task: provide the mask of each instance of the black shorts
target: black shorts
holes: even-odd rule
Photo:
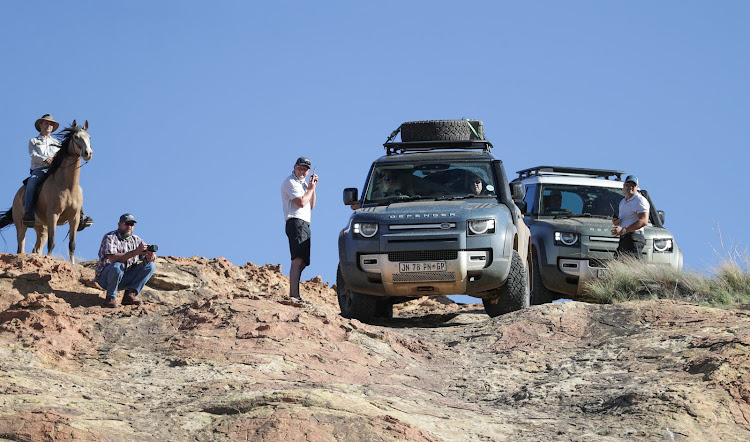
[[[286,223],[285,231],[289,241],[289,247],[292,261],[296,258],[302,258],[306,265],[310,266],[310,246],[311,240],[310,223],[307,222],[298,218],[290,218]]]
[[[646,243],[645,237],[643,233],[637,231],[624,234],[620,237],[618,247],[615,253],[615,259],[619,256],[629,255],[639,260],[642,258],[642,251]]]

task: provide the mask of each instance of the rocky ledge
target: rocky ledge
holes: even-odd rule
[[[397,306],[394,319],[371,326],[339,317],[334,290],[318,277],[302,283],[303,304],[287,300],[288,282],[279,265],[234,265],[222,258],[159,258],[157,272],[142,295],[147,305],[110,310],[100,307],[104,292],[91,283],[94,263],[78,265],[46,257],[2,254],[0,258],[0,439],[24,441],[64,440],[244,440],[293,441],[326,440],[354,441],[515,440],[750,440],[750,311],[717,309],[670,301],[632,302],[614,305],[563,303],[543,305],[490,320],[479,305],[457,305],[446,299],[424,299]]]

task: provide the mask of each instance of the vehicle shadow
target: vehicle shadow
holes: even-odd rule
[[[458,312],[409,316],[400,316],[388,319],[380,318],[373,320],[370,324],[392,328],[439,328],[464,326],[478,321],[475,315],[482,315],[481,319],[488,319],[483,309],[471,309]]]

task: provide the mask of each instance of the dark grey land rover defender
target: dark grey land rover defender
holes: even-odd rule
[[[524,213],[524,219],[531,231],[531,251],[533,259],[532,286],[532,304],[543,304],[559,298],[569,298],[575,300],[586,300],[586,281],[607,276],[606,263],[613,259],[619,240],[611,235],[612,221],[623,195],[623,171],[552,166],[539,166],[519,171],[515,183],[524,184],[525,198],[516,202]],[[647,190],[640,190],[651,205],[648,224],[644,229],[646,244],[642,252],[642,261],[653,264],[668,265],[680,270],[683,265],[682,251],[676,243],[673,235],[664,227],[665,213],[657,209]]]
[[[463,294],[482,298],[486,313],[494,316],[528,307],[530,302],[530,233],[514,200],[523,198],[522,185],[516,185],[512,195],[502,162],[491,154],[492,144],[485,139],[481,120],[442,120],[403,123],[385,142],[386,155],[374,161],[368,175],[360,198],[357,187],[344,189],[343,200],[355,210],[347,225],[339,234],[339,265],[337,275],[337,293],[342,316],[364,320],[392,317],[393,304],[424,296]],[[393,142],[400,130],[401,142]]]

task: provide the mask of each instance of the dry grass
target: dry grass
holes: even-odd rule
[[[592,281],[587,286],[588,293],[601,303],[613,303],[631,300],[658,299],[672,299],[714,306],[737,306],[750,303],[750,257],[747,252],[740,253],[736,251],[731,254],[727,254],[710,275],[689,271],[680,271],[665,265],[644,264],[633,259],[625,259],[611,262],[608,266],[610,273],[608,278]]]

